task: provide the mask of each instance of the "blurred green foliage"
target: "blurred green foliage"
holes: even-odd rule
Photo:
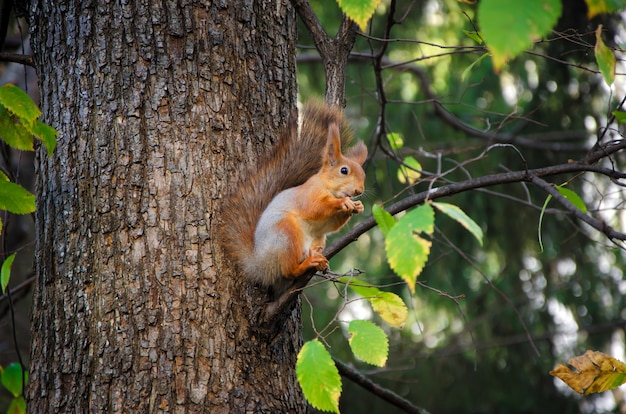
[[[612,400],[604,408],[618,412],[625,404],[619,393],[583,399],[567,390],[548,374],[557,362],[588,349],[623,350],[626,313],[623,252],[596,231],[553,209],[559,206],[551,202],[542,223],[544,251],[539,249],[537,225],[546,194],[529,184],[512,184],[471,191],[441,200],[461,207],[484,231],[483,247],[456,222],[438,216],[430,256],[413,297],[387,264],[381,230],[371,230],[331,262],[331,269],[345,271],[354,266],[367,272],[361,278],[402,296],[409,306],[409,321],[402,330],[388,327],[376,317],[365,300],[356,301],[339,315],[339,320],[369,316],[386,328],[391,339],[387,368],[373,368],[354,360],[344,340],[345,328],[326,338],[333,356],[353,364],[373,380],[434,413],[572,413],[601,411],[600,401]],[[372,60],[361,56],[375,54],[381,48],[391,3],[386,1],[378,8],[366,36],[358,36],[348,70],[346,110],[360,138],[367,142],[372,158],[367,166],[366,219],[375,203],[389,204],[401,198],[445,183],[490,174],[559,164],[583,157],[607,124],[607,114],[616,109],[624,89],[624,76],[618,74],[612,94],[598,73],[593,51],[595,26],[604,24],[608,46],[625,27],[618,15],[599,15],[588,21],[584,1],[564,0],[563,14],[554,32],[496,73],[482,46],[476,42],[476,5],[449,0],[397,1],[391,39],[404,39],[387,44],[385,67],[378,76],[383,88],[378,87]],[[624,192],[604,178],[585,174],[574,178],[566,187],[582,197],[593,215],[622,230]],[[304,308],[305,339],[309,339],[335,317],[343,290],[325,282],[307,290]],[[475,160],[495,140],[470,135],[439,118],[423,82],[410,67],[421,69],[434,95],[458,121],[481,132],[524,137],[528,141],[491,149],[486,156]],[[396,409],[346,380],[340,404],[342,413],[394,413]],[[425,172],[413,188],[398,182],[398,163],[381,150],[395,151],[385,139],[389,132],[401,137],[405,145],[395,153],[400,158],[413,156]],[[324,77],[321,63],[308,59],[297,66],[301,99],[323,95]],[[339,26],[340,12],[334,2],[312,1],[313,8],[331,36]],[[299,27],[300,56],[316,54],[304,27]],[[615,169],[624,171],[624,155],[613,157]],[[621,138],[615,124],[603,139]],[[573,176],[552,177],[557,186]],[[430,178],[435,174],[455,169],[434,182]],[[364,218],[354,217],[351,227]],[[383,98],[387,103],[381,117]],[[377,129],[384,116],[383,129]]]

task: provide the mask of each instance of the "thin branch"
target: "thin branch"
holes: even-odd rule
[[[15,297],[15,295],[19,295],[23,289],[26,293],[30,289],[32,284],[34,283],[36,279],[34,275],[27,277],[26,279],[16,286],[12,288],[12,293]],[[4,300],[8,299],[8,294],[4,293],[6,294],[0,295],[0,302],[1,304]],[[1,318],[4,315],[0,315]]]
[[[333,358],[340,374],[377,396],[398,408],[407,413],[424,414],[429,414],[429,412],[423,408],[415,406],[414,404],[388,389],[381,386],[375,383],[369,379],[352,367],[335,358]]]
[[[334,38],[329,37],[311,7],[308,1],[304,0],[292,0],[298,14],[302,20],[310,34],[322,60],[326,77],[326,92],[325,101],[330,104],[337,105],[341,107],[345,107],[345,92],[346,72],[347,61],[356,39],[357,26],[354,22],[343,15],[337,34]]]
[[[517,318],[526,334],[528,340],[538,358],[541,354],[533,339],[531,334],[522,316],[517,307],[511,299],[499,288],[492,281],[480,268],[477,264],[466,255],[459,247],[455,245],[441,232],[439,232],[440,235],[452,249],[458,253],[474,270],[478,272],[488,285],[510,305],[517,317]]]
[[[453,128],[470,136],[487,140],[492,142],[513,144],[522,147],[539,150],[581,152],[586,152],[589,148],[585,145],[562,142],[553,142],[557,139],[564,141],[581,141],[587,139],[589,134],[585,131],[549,132],[542,134],[533,134],[526,136],[496,132],[490,132],[477,129],[467,124],[447,110],[430,86],[430,81],[425,70],[419,66],[394,62],[384,56],[380,60],[380,70],[392,69],[407,71],[417,76],[426,99],[423,103],[429,103],[439,118]],[[349,55],[352,62],[368,63],[377,58],[373,53],[360,53],[354,52]],[[320,55],[313,53],[303,53],[297,56],[297,63],[307,63],[320,62]],[[386,101],[391,104],[394,101]]]
[[[423,203],[427,200],[433,200],[454,195],[471,190],[502,184],[507,184],[521,182],[531,182],[534,177],[543,177],[584,172],[592,172],[606,176],[614,180],[626,180],[626,173],[593,165],[601,159],[626,148],[626,139],[609,144],[589,153],[581,162],[574,162],[536,169],[498,173],[432,188],[426,191],[412,195],[387,207],[386,211],[393,215]],[[298,294],[308,283],[315,273],[313,270],[293,281],[292,286],[274,301],[267,304],[263,320],[268,324],[279,314],[294,301]],[[324,250],[324,255],[329,259],[376,225],[375,219],[371,216],[354,227]],[[622,239],[619,232],[613,231],[609,233],[615,239],[626,240],[626,236]]]
[[[393,215],[429,200],[433,200],[457,194],[474,189],[518,182],[529,181],[531,176],[542,177],[583,172],[593,172],[607,176],[613,179],[626,179],[626,173],[578,162],[569,163],[525,171],[516,171],[489,175],[442,186],[410,196],[386,208],[389,213]],[[346,246],[356,240],[359,236],[375,226],[375,221],[372,217],[363,221],[346,233],[331,246],[326,248],[324,255],[330,258]],[[626,139],[618,145],[613,146],[607,155],[614,153],[626,147]],[[589,155],[586,159],[596,160],[597,153]]]
[[[590,216],[584,213],[574,205],[565,197],[551,184],[540,178],[535,176],[530,176],[530,182],[531,182],[539,187],[549,194],[569,212],[592,227],[606,235],[608,239],[614,242],[617,240],[626,241],[626,234],[618,231],[614,229],[605,223]],[[624,245],[619,247],[625,249]]]
[[[29,66],[34,67],[34,63],[32,55],[27,55],[11,53],[0,53],[0,62],[13,62]]]

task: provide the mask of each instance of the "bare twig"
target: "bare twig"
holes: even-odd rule
[[[508,184],[517,182],[530,181],[531,176],[542,177],[583,172],[587,171],[604,175],[612,179],[626,179],[626,173],[578,162],[557,165],[525,171],[515,171],[489,175],[446,185],[410,196],[386,208],[387,211],[393,215],[422,203],[428,199],[432,200],[457,194],[474,189],[488,187],[500,184]],[[356,239],[362,234],[376,225],[373,217],[362,222],[346,233],[331,246],[326,249],[324,253],[327,257],[332,257],[339,251]],[[626,139],[608,150],[607,155],[614,153],[626,147]],[[598,161],[597,152],[589,155],[586,159]]]
[[[32,55],[27,55],[11,53],[0,53],[0,62],[13,62],[29,66],[34,67],[34,63]]]
[[[350,380],[403,411],[407,413],[424,414],[428,414],[428,411],[423,408],[415,406],[414,404],[386,388],[380,386],[369,379],[352,367],[335,358],[333,359],[341,375]]]
[[[532,182],[534,176],[538,178],[566,174],[585,172],[592,172],[606,176],[614,180],[626,180],[626,173],[594,165],[599,160],[626,148],[626,140],[620,140],[597,149],[591,152],[581,162],[573,162],[542,168],[493,174],[432,188],[408,197],[389,206],[385,209],[393,215],[425,202],[427,200],[433,200],[461,193],[467,191],[502,184],[507,184],[519,182]],[[295,280],[290,288],[273,302],[269,303],[265,312],[264,319],[267,323],[293,302],[299,293],[308,283],[316,272],[312,271]],[[355,240],[361,235],[376,225],[374,218],[370,217],[354,227],[331,245],[325,249],[324,254],[329,259]],[[608,231],[614,240],[626,240],[626,236],[611,229],[606,225],[600,225],[598,229],[604,233]]]
[[[569,212],[592,227],[606,235],[608,239],[614,242],[617,240],[626,241],[626,234],[618,231],[614,229],[605,223],[583,212],[575,206],[565,197],[551,184],[540,178],[535,176],[531,176],[530,181],[549,194]],[[619,247],[625,249],[624,245]]]
[[[369,63],[374,59],[380,60],[380,70],[394,69],[409,72],[417,76],[424,94],[427,98],[425,102],[430,104],[439,118],[453,128],[470,136],[487,140],[492,142],[513,144],[522,147],[539,150],[582,152],[586,152],[589,148],[583,144],[575,144],[566,141],[584,141],[588,136],[587,131],[553,131],[541,134],[530,134],[526,136],[518,134],[510,134],[498,132],[490,132],[477,129],[465,123],[447,110],[444,104],[436,95],[430,85],[430,81],[424,68],[404,62],[400,63],[391,61],[388,57],[378,57],[373,53],[358,53],[354,52],[350,54],[350,59],[355,62]],[[321,58],[317,53],[303,53],[298,56],[297,62],[302,63],[320,62]],[[432,58],[430,56],[423,59]]]

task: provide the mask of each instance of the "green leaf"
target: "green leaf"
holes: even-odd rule
[[[0,87],[0,105],[4,106],[7,110],[19,118],[24,123],[32,124],[41,114],[40,110],[34,102],[25,92],[15,85],[9,84]]]
[[[552,197],[549,193],[542,207],[538,223],[538,240],[540,248],[540,251],[543,252],[544,248],[542,238],[542,224],[544,215],[548,205]]]
[[[414,293],[416,279],[423,269],[430,253],[431,242],[421,237],[419,233],[433,234],[434,228],[434,213],[432,207],[427,203],[404,215],[389,232],[385,240],[385,244],[388,261],[391,267],[408,285],[412,293]]]
[[[473,62],[462,72],[461,77],[462,81],[465,81],[469,75],[472,69],[489,55],[488,53],[484,53]]]
[[[387,139],[391,147],[391,149],[396,150],[400,148],[404,145],[404,141],[401,135],[397,133],[393,132],[387,134]]]
[[[12,254],[6,258],[2,265],[0,272],[0,285],[3,295],[10,281],[11,271],[12,265],[16,255],[16,253]]]
[[[8,182],[10,181],[8,177],[4,172],[0,170],[0,183],[3,182]]]
[[[35,121],[31,126],[29,130],[35,137],[42,141],[47,150],[49,157],[53,152],[57,143],[56,138],[58,134],[58,131],[52,127],[46,124],[39,121]]]
[[[22,394],[23,384],[28,382],[28,373],[24,371],[19,363],[15,362],[7,366],[4,370],[0,379],[2,384],[13,396],[17,398]],[[23,381],[22,375],[26,376]]]
[[[36,207],[35,200],[35,196],[20,185],[10,182],[0,182],[0,210],[6,210],[15,214],[29,214],[35,211]]]
[[[23,124],[15,122],[14,118],[4,107],[0,106],[0,138],[8,145],[16,149],[29,151],[33,151],[33,143],[34,141],[33,136]]]
[[[481,0],[478,4],[477,16],[483,38],[491,54],[494,66],[497,72],[509,60],[515,57],[532,45],[533,41],[539,39],[548,34],[557,22],[562,10],[561,0],[529,0],[521,1],[499,0]]]
[[[583,200],[574,192],[564,187],[565,184],[556,186],[556,188],[562,196],[563,196],[571,203],[583,213],[587,213],[587,208]],[[552,195],[548,194],[548,195],[542,207],[540,214],[538,225],[538,240],[541,253],[544,249],[542,238],[542,225],[545,212],[549,203],[552,199]]]
[[[615,110],[617,111],[613,111],[612,113],[619,124],[625,124],[626,122],[626,112]]]
[[[370,364],[382,367],[386,364],[389,348],[387,336],[383,330],[370,321],[362,320],[354,320],[349,323],[348,331],[351,335],[349,339],[350,346],[355,356],[361,360]]]
[[[562,186],[557,186],[556,188],[562,196],[563,196],[579,210],[584,213],[587,213],[587,208],[583,200],[574,192]]]
[[[480,45],[484,43],[483,42],[482,36],[480,32],[473,31],[463,30],[466,36],[473,40],[478,44]]]
[[[623,0],[585,0],[587,4],[588,12],[588,19],[592,19],[594,17],[599,14],[607,13],[611,13],[622,9],[626,6],[626,2]]]
[[[399,166],[398,173],[397,172],[398,181],[403,184],[409,183],[412,184],[416,182],[421,176],[422,166],[414,157],[410,156],[403,159],[403,164]]]
[[[378,205],[374,204],[372,208],[372,212],[377,224],[385,237],[386,237],[389,232],[394,226],[396,222],[392,215]]]
[[[305,343],[298,355],[296,365],[296,373],[298,381],[305,397],[310,404],[318,410],[339,413],[339,398],[341,394],[342,388],[341,378],[332,358],[325,347],[319,340],[315,339]]]
[[[373,15],[376,9],[382,0],[337,0],[338,4],[345,15],[355,22],[364,33],[367,29],[367,23]]]
[[[612,50],[607,47],[602,38],[602,27],[601,23],[596,30],[596,44],[594,49],[596,61],[605,81],[609,86],[613,84],[615,78],[616,62],[615,56]]]
[[[25,414],[26,412],[26,402],[23,396],[19,396],[19,397],[13,399],[11,402],[7,411],[7,414]]]
[[[458,206],[446,203],[436,202],[431,203],[440,211],[455,220],[459,223],[471,233],[478,241],[482,247],[483,241],[483,234],[482,230],[478,224],[463,212]]]
[[[369,301],[374,311],[388,324],[399,328],[403,327],[408,317],[408,310],[402,299],[397,295],[391,292],[385,292],[366,282],[355,278],[343,277],[338,280],[344,283],[348,283],[349,288],[356,293]]]

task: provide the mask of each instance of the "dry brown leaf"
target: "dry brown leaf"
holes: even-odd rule
[[[626,380],[626,364],[602,352],[587,350],[585,354],[569,359],[566,364],[560,363],[549,373],[562,380],[571,388],[577,392],[584,395],[601,392],[613,389],[623,384]]]

